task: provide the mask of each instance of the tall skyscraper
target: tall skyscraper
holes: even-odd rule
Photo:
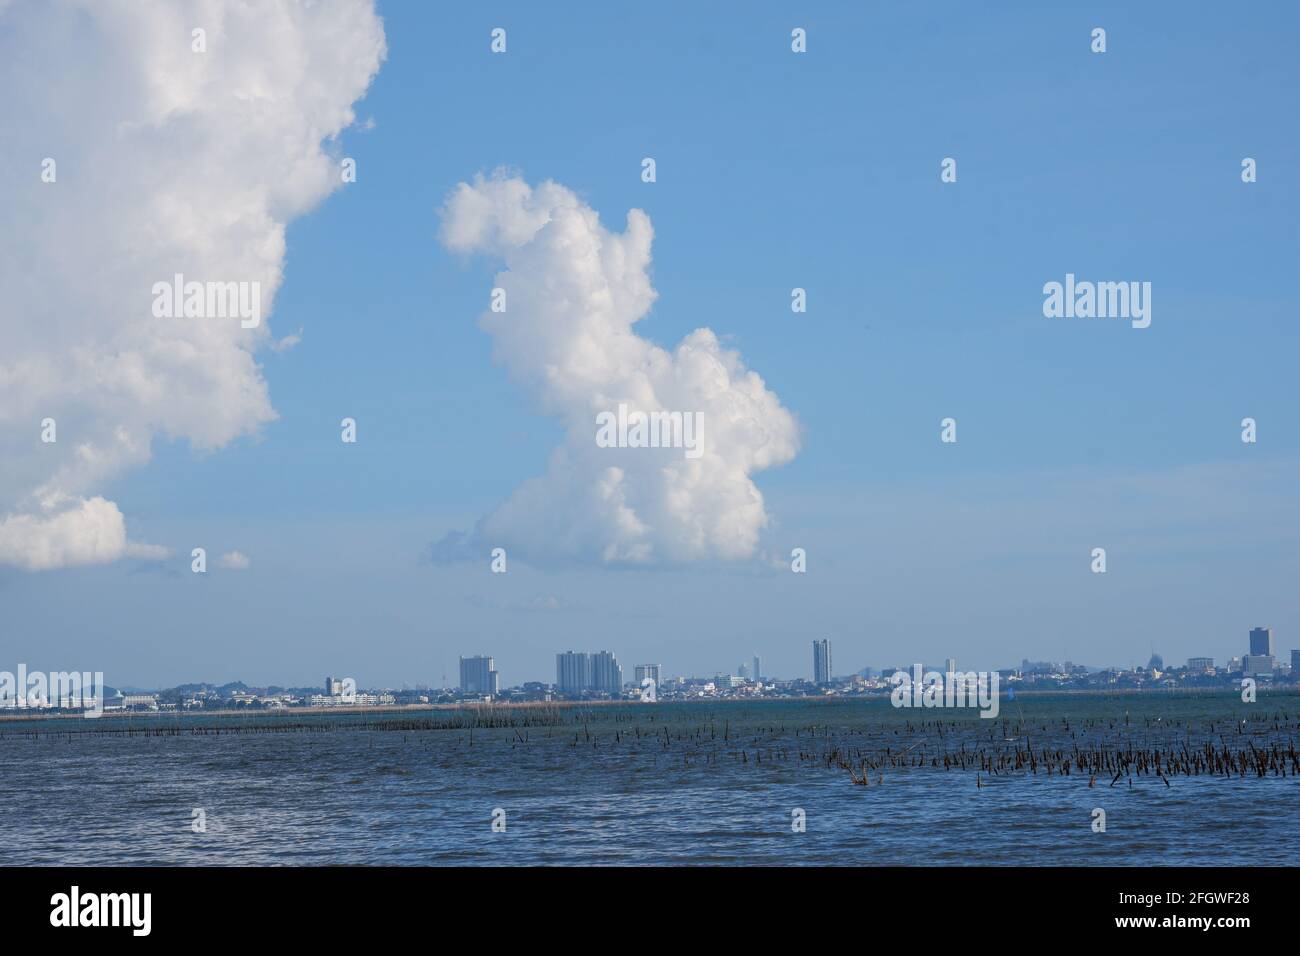
[[[1251,629],[1249,637],[1249,652],[1251,656],[1274,656],[1274,647],[1272,629],[1267,627],[1259,627]]]
[[[590,661],[587,654],[569,651],[557,654],[557,690],[561,693],[577,694],[587,690],[591,684],[591,674]]]
[[[945,660],[945,674],[952,674],[956,673],[956,659],[950,657]]]
[[[460,656],[460,689],[463,694],[469,694],[497,696],[499,692],[499,676],[492,657],[475,655],[470,657]]]
[[[641,688],[645,679],[650,678],[658,689],[661,685],[661,665],[657,664],[645,664],[641,665],[635,665],[634,669],[635,685]]]
[[[616,696],[622,693],[622,670],[613,652],[599,651],[591,656],[591,690]]]
[[[813,641],[814,683],[821,684],[829,683],[832,675],[831,645],[828,639]]]
[[[762,678],[761,662],[760,655],[754,654],[752,661],[752,677],[755,682],[761,682]]]
[[[590,691],[618,696],[622,691],[622,670],[613,652],[601,651],[592,654],[571,651],[557,654],[557,691],[567,694],[579,694]]]

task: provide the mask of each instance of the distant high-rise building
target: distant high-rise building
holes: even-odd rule
[[[467,657],[461,656],[459,660],[460,664],[460,689],[462,694],[487,695],[496,696],[499,692],[499,676],[495,668],[494,659],[489,656],[475,656]]]
[[[956,667],[956,662],[955,658],[950,657],[945,659],[945,674],[953,674],[957,672]]]
[[[341,687],[336,691],[336,680],[331,676],[327,676],[325,679],[325,693],[328,695],[334,695],[337,693],[341,693]]]
[[[591,656],[591,690],[616,696],[622,693],[622,670],[613,652],[599,651]]]
[[[1275,653],[1274,649],[1272,629],[1267,627],[1259,627],[1251,629],[1249,637],[1249,652],[1251,656],[1265,656],[1272,657]]]
[[[661,665],[657,664],[634,665],[634,672],[635,684],[638,688],[644,686],[644,682],[647,678],[652,679],[656,688],[661,687]]]
[[[610,651],[590,653],[571,651],[557,654],[557,689],[560,693],[577,694],[590,691],[618,695],[622,690],[622,670],[616,658]]]
[[[752,677],[755,682],[761,682],[762,678],[761,662],[760,655],[754,654],[752,661]]]
[[[1271,655],[1255,655],[1251,654],[1243,658],[1242,665],[1242,670],[1245,676],[1251,677],[1260,676],[1272,676],[1275,669],[1275,658]]]
[[[821,684],[830,683],[832,672],[831,645],[829,639],[813,640],[814,683]]]
[[[738,665],[737,674],[742,680],[748,680],[749,676],[749,669],[747,663],[742,663]]]
[[[1214,662],[1212,658],[1206,657],[1194,657],[1187,660],[1187,668],[1192,671],[1205,672],[1214,670]]]
[[[585,653],[577,653],[570,651],[557,654],[557,692],[574,694],[581,693],[591,687],[591,669],[589,656]]]
[[[1292,673],[1295,674],[1300,673],[1300,650],[1293,649],[1291,653],[1291,663]]]
[[[1153,652],[1148,663],[1148,670],[1154,671],[1158,670],[1163,672],[1164,668],[1162,656]]]

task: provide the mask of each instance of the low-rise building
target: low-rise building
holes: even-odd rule
[[[1242,671],[1244,675],[1249,677],[1272,676],[1276,667],[1273,655],[1246,655],[1242,663]]]

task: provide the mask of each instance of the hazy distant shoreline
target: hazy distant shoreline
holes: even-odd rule
[[[144,718],[150,720],[175,717],[285,719],[302,716],[354,715],[361,714],[388,715],[478,709],[528,709],[627,706],[699,705],[720,706],[802,702],[834,704],[888,700],[888,693],[854,696],[739,698],[687,698],[662,700],[654,704],[645,704],[632,700],[613,700],[503,701],[488,703],[469,701],[447,703],[367,706],[312,706],[269,709],[240,709],[161,711],[107,711],[97,718],[84,718],[74,713],[17,712],[0,714],[0,724],[37,720],[81,719],[112,720]],[[1237,688],[1153,688],[1016,690],[1014,699],[1002,694],[1003,702],[1026,698],[1074,697],[1195,696],[1237,695]],[[1285,686],[1267,690],[1261,696],[1295,696],[1300,693],[1300,688]]]

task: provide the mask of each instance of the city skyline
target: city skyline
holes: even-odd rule
[[[597,691],[614,693],[616,688],[639,687],[644,676],[653,674],[656,684],[675,679],[706,679],[712,676],[743,676],[752,681],[760,677],[761,659],[756,655],[733,670],[704,669],[695,671],[673,670],[660,663],[633,665],[631,682],[622,680],[623,668],[614,652],[604,650],[595,652],[556,652],[553,682],[536,675],[502,680],[493,655],[459,655],[459,682],[409,680],[392,683],[366,684],[372,689],[459,689],[465,694],[492,696],[503,688],[518,688],[531,683],[552,686],[559,691]],[[962,668],[1000,672],[1037,670],[1051,664],[1097,672],[1147,669],[1158,660],[1162,669],[1232,669],[1233,664],[1250,666],[1250,657],[1268,658],[1268,673],[1278,665],[1285,669],[1294,668],[1300,660],[1300,647],[1290,649],[1288,654],[1278,653],[1273,627],[1253,627],[1247,630],[1242,653],[1213,656],[1193,655],[1183,659],[1154,653],[1146,666],[1135,661],[1099,663],[1058,658],[1054,661],[1022,657],[1019,666],[1009,664],[979,667],[962,662]],[[783,682],[806,680],[814,684],[851,677],[869,671],[880,673],[897,669],[928,668],[923,662],[899,660],[893,663],[865,662],[848,671],[837,673],[833,670],[832,640],[823,638],[813,641],[812,665],[808,673],[761,675],[765,680]],[[269,681],[251,684],[242,677],[228,681],[188,680],[172,685],[148,685],[155,689],[196,684],[218,685],[241,683],[247,686],[308,688],[316,685],[290,681]],[[327,676],[324,687],[327,694],[338,693],[339,680]],[[942,667],[947,672],[957,669],[957,658],[945,655]],[[818,662],[824,648],[828,671],[824,680],[819,675]],[[122,688],[145,689],[146,685],[129,681],[118,681]],[[1273,649],[1268,655],[1251,655],[1257,648]]]

